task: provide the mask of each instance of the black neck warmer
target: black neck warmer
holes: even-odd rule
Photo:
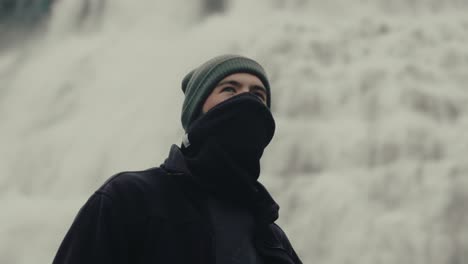
[[[250,211],[254,217],[256,224],[255,238],[256,242],[256,247],[266,263],[290,264],[294,263],[289,255],[282,250],[276,249],[275,245],[267,245],[263,241],[274,241],[274,238],[265,239],[272,235],[269,227],[278,217],[279,207],[262,184],[257,181],[260,173],[260,160],[264,149],[272,139],[275,128],[275,123],[270,111],[258,98],[249,94],[242,94],[229,99],[219,104],[195,121],[188,131],[188,139],[191,145],[182,148],[187,166],[191,172],[193,179],[197,182],[208,192],[218,199],[237,204],[244,207]]]
[[[260,172],[260,160],[264,149],[272,139],[275,128],[275,123],[270,111],[256,96],[246,93],[229,99],[219,104],[196,120],[188,130],[189,147],[182,148],[187,164],[195,179],[200,182],[201,186],[218,198],[244,205],[258,213],[271,215],[261,217],[263,221],[272,221],[265,219],[277,218],[278,207],[263,187],[257,182]]]

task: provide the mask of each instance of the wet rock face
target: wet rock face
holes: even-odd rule
[[[3,11],[14,10],[15,6],[15,2],[17,1],[11,0],[4,0],[0,2],[0,10]]]
[[[54,1],[52,0],[0,0],[0,22],[4,23],[8,22],[19,23],[27,23],[36,22],[49,14],[52,5]]]
[[[55,0],[0,0],[0,53],[2,53],[6,50],[19,44],[26,43],[24,42],[35,34],[32,33],[39,33],[48,23],[52,7]]]
[[[8,17],[12,16],[16,11],[16,7],[15,0],[3,0],[1,1],[0,2],[0,21],[4,20]]]
[[[205,15],[208,15],[216,13],[221,13],[225,11],[226,11],[227,5],[227,1],[225,0],[204,0],[203,3],[203,11]]]

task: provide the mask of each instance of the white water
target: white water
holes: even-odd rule
[[[182,96],[180,82],[185,73],[208,58],[221,53],[238,53],[257,58],[269,71],[273,88],[273,110],[277,120],[277,133],[264,158],[262,178],[281,205],[280,222],[305,263],[459,264],[468,263],[468,167],[468,106],[468,22],[466,1],[361,1],[353,6],[347,1],[255,1],[234,1],[227,14],[200,19],[196,1],[189,7],[183,0],[172,1],[169,6],[153,0],[127,1],[108,1],[102,12],[97,10],[77,29],[73,26],[79,7],[77,0],[62,0],[56,7],[48,29],[43,35],[0,54],[0,234],[0,263],[50,263],[60,242],[80,207],[94,190],[113,174],[123,170],[137,170],[159,165],[164,160],[171,143],[179,143],[182,132],[179,119]]]

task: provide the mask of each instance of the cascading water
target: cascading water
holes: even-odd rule
[[[84,1],[56,0],[47,20],[46,27],[24,36],[0,51],[0,263],[50,263],[60,242],[81,205],[110,175],[123,170],[137,170],[159,165],[164,159],[171,144],[180,142],[182,131],[179,119],[182,97],[180,82],[185,73],[209,57],[223,53],[238,53],[257,58],[268,69],[273,88],[273,110],[277,120],[277,134],[264,155],[262,179],[281,205],[280,221],[305,263],[460,264],[468,263],[468,177],[468,137],[465,132],[468,128],[468,50],[468,20],[464,14],[468,8],[467,1],[345,1],[283,1],[279,0],[243,1],[165,1],[143,0]],[[0,43],[10,40],[2,33]]]

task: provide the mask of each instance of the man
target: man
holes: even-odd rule
[[[278,217],[279,208],[267,191],[257,180],[260,173],[260,158],[273,136],[275,128],[274,120],[269,109],[271,101],[270,86],[264,70],[257,62],[248,58],[232,55],[223,55],[210,60],[189,73],[182,82],[182,89],[185,94],[182,112],[182,124],[186,134],[181,147],[173,145],[165,162],[159,167],[137,172],[125,172],[115,175],[93,194],[80,211],[57,253],[54,263],[167,263],[175,264],[240,263],[271,263],[286,264],[301,263],[283,231],[274,222]]]

